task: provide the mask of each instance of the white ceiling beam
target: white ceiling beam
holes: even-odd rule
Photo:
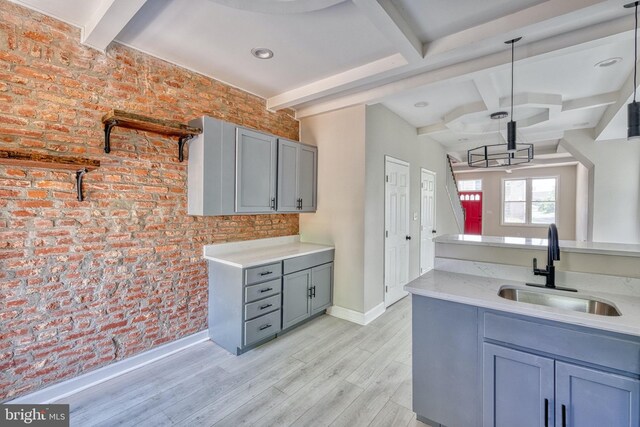
[[[449,130],[449,129],[445,124],[444,122],[440,122],[434,124],[421,127],[420,126],[417,130],[417,134],[420,135],[429,135],[444,132]]]
[[[398,52],[409,62],[415,62],[423,59],[423,44],[421,42],[390,0],[353,0],[353,2],[369,19],[373,24],[387,39]]]
[[[618,128],[619,126],[613,122],[615,120],[620,120],[620,115],[626,115],[626,105],[630,102],[630,98],[633,96],[634,90],[640,89],[640,84],[634,88],[634,75],[632,71],[617,94],[615,101],[608,106],[594,130],[594,139],[600,141],[600,140],[611,139],[609,136],[612,127]],[[614,137],[622,137],[617,135]],[[636,65],[640,65],[640,62]]]
[[[296,111],[297,118],[302,118],[359,104],[373,104],[379,102],[388,96],[438,82],[447,81],[452,81],[466,77],[467,79],[476,77],[481,72],[496,70],[510,63],[511,58],[510,51],[501,51],[428,71],[370,89],[338,98],[299,107]],[[524,45],[520,50],[518,62],[530,61],[564,55],[567,50],[578,45],[584,45],[585,49],[606,44],[610,42],[608,38],[629,30],[633,25],[633,17],[625,16],[620,18],[576,30]]]
[[[491,75],[486,74],[488,75],[478,76],[473,79],[475,86],[489,111],[497,111],[499,108],[499,103],[500,97],[495,83]]]
[[[617,101],[618,97],[618,92],[609,92],[611,93],[606,93],[587,97],[564,101],[562,104],[562,111],[581,110],[595,108],[609,105],[613,104]]]
[[[148,0],[103,0],[91,19],[82,29],[81,42],[84,44],[104,52],[108,46],[146,2]]]
[[[367,83],[372,80],[382,78],[386,76],[387,72],[392,71],[407,64],[407,62],[401,54],[395,54],[349,70],[289,91],[280,94],[267,99],[267,109],[272,110],[277,110],[290,107],[296,104],[300,104],[315,98],[320,94],[327,96],[353,87],[354,83],[361,84]]]

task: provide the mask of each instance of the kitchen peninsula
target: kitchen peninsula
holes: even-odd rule
[[[634,245],[586,244],[562,241],[557,283],[578,289],[575,293],[543,288],[528,287],[524,283],[541,281],[527,265],[535,257],[545,261],[546,241],[470,236],[441,236],[436,241],[436,268],[406,285],[405,289],[413,294],[413,407],[419,418],[432,425],[456,426],[507,425],[638,426],[640,422],[640,282],[638,275],[639,253]],[[552,306],[509,300],[498,295],[505,289],[529,293],[574,304]],[[589,313],[588,300],[610,305],[614,310],[608,316]],[[608,265],[607,274],[593,274],[587,271],[595,265]],[[475,247],[476,260],[469,257],[468,247]],[[515,252],[513,257],[503,258],[503,251]],[[613,275],[615,267],[625,276]]]

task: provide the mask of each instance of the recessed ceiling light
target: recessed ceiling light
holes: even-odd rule
[[[253,56],[259,59],[271,59],[274,55],[273,51],[267,48],[254,48],[250,51],[253,55]]]
[[[414,107],[421,108],[427,107],[429,104],[429,103],[425,101],[421,101],[414,104]]]
[[[611,66],[622,61],[622,57],[615,57],[611,58],[600,61],[593,66],[597,67],[601,67],[603,68]]]

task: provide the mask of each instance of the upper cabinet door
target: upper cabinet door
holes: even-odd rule
[[[236,137],[236,212],[247,213],[271,212],[276,210],[276,187],[277,141],[275,137],[246,129],[238,127]]]
[[[300,211],[305,212],[315,212],[317,208],[317,147],[313,147],[304,145],[299,145],[299,169],[298,192],[300,200]]]
[[[561,362],[556,362],[556,426],[570,427],[597,427],[601,426],[630,427],[640,427],[640,384],[639,380]]]
[[[280,212],[294,212],[299,211],[298,181],[299,167],[298,157],[300,144],[290,141],[280,139],[278,142],[278,185],[277,210]]]

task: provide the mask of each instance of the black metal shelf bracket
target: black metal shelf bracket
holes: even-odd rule
[[[112,128],[118,125],[118,121],[119,120],[113,119],[106,122],[105,121],[105,126],[104,130],[105,134],[105,145],[104,149],[105,153],[110,153],[110,136]]]
[[[197,135],[193,134],[189,134],[191,135],[187,135],[181,136],[179,137],[178,146],[178,156],[179,162],[183,162],[184,158],[184,147],[186,143],[187,142],[191,139]]]
[[[83,177],[88,171],[88,168],[84,168],[77,171],[76,174],[77,193],[77,197],[78,201],[83,201],[84,199],[82,191]]]

